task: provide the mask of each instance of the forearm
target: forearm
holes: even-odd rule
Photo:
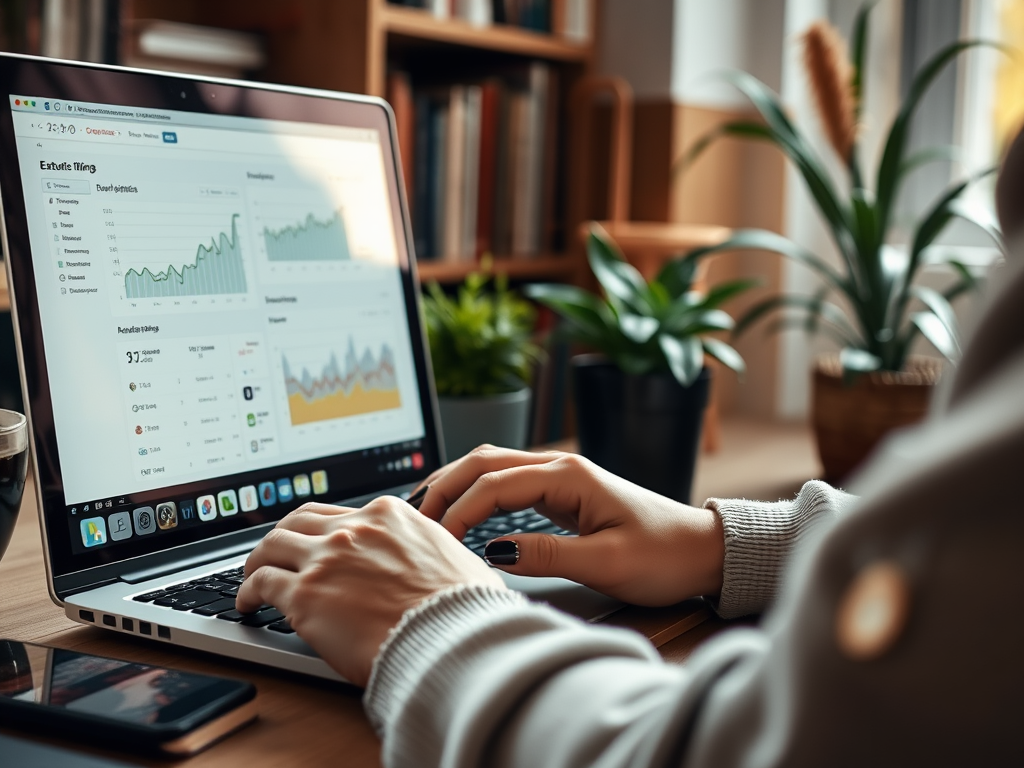
[[[717,675],[764,644],[754,632],[736,633],[731,641],[719,645],[697,675],[662,663],[649,643],[631,632],[593,627],[544,607],[533,605],[516,593],[469,587],[440,596],[408,614],[378,655],[365,702],[371,721],[384,739],[383,759],[386,766],[528,766],[657,765],[676,748],[683,723],[697,711],[702,692]]]

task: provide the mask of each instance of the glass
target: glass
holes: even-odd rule
[[[28,461],[28,441],[27,422],[25,416],[17,412],[0,409],[0,558],[2,558],[10,542],[18,516],[24,491]]]

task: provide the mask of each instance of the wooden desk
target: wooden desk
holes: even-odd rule
[[[45,643],[64,648],[130,660],[246,679],[258,687],[259,720],[230,738],[184,763],[189,767],[238,765],[250,768],[261,766],[377,766],[380,761],[378,740],[362,711],[360,690],[239,661],[80,625],[67,619],[47,594],[35,499],[29,486],[11,546],[0,564],[0,637]],[[624,608],[609,623],[637,628],[652,638],[666,659],[681,663],[699,641],[726,625],[713,617],[698,602],[665,609]],[[168,761],[142,759],[113,751],[85,750],[144,765],[167,766]],[[53,744],[74,746],[54,738]]]

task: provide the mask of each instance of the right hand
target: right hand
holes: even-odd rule
[[[461,540],[469,529],[489,518],[497,509],[518,510],[532,507],[561,527],[579,533],[578,537],[522,533],[499,537],[519,543],[519,560],[515,565],[497,566],[506,572],[530,576],[558,576],[570,579],[627,602],[644,605],[669,605],[696,595],[715,596],[721,591],[724,555],[724,535],[717,513],[684,505],[617,477],[579,455],[557,452],[533,453],[483,446],[433,473],[425,482],[430,486],[419,509]]]

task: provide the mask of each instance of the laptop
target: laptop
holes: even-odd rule
[[[276,608],[241,617],[232,606],[247,554],[281,517],[309,500],[357,506],[381,494],[405,495],[445,461],[420,313],[415,259],[391,111],[379,98],[193,77],[0,54],[0,181],[2,232],[31,442],[50,596],[77,622],[327,678],[339,677],[297,636]],[[605,615],[619,604],[567,580],[507,577],[512,586],[589,619]],[[529,509],[497,520],[498,529],[475,531],[468,541],[479,549],[490,535],[540,525]]]

